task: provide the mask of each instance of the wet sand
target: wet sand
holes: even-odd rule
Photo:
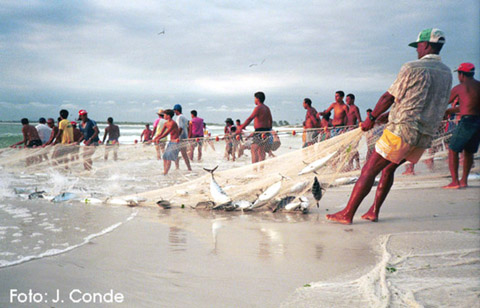
[[[277,307],[283,304],[294,306],[321,306],[321,298],[301,298],[295,290],[317,281],[349,281],[370,272],[379,261],[379,237],[386,234],[419,231],[451,231],[477,234],[480,226],[479,181],[472,181],[470,188],[462,190],[444,190],[439,187],[448,183],[446,178],[427,179],[400,177],[387,199],[378,223],[364,221],[359,218],[370,207],[374,194],[373,190],[360,207],[352,225],[341,225],[326,221],[325,214],[340,210],[347,202],[352,185],[329,189],[322,200],[320,209],[312,208],[310,214],[217,212],[175,208],[168,210],[146,207],[132,208],[138,215],[110,233],[94,239],[88,244],[64,254],[0,269],[0,306],[16,307],[21,305],[8,302],[11,288],[26,293],[30,288],[35,292],[53,294],[44,297],[48,302],[38,306],[50,307],[75,306],[68,298],[70,291],[77,289],[86,292],[106,292],[111,290],[122,293],[125,299],[121,307],[156,307],[160,306],[179,307]],[[65,302],[61,305],[51,303],[51,299],[58,289]],[[90,305],[96,307],[113,305],[96,303]]]

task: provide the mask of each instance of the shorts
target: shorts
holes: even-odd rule
[[[107,143],[104,144],[107,146],[118,146],[119,144],[118,140],[108,140]]]
[[[453,133],[452,137],[450,140],[449,148],[453,151],[459,153],[464,150],[470,153],[477,153],[480,141],[480,116],[466,115],[462,117]]]
[[[180,145],[179,143],[170,141],[168,144],[162,157],[164,160],[175,161],[177,160],[179,152],[180,152]]]
[[[401,137],[394,134],[390,131],[385,128],[382,135],[375,145],[375,149],[377,153],[387,160],[393,163],[398,164],[404,160],[407,160],[413,164],[417,163],[420,158],[425,150],[426,149],[410,145],[404,142]]]
[[[344,128],[332,128],[330,134],[331,132],[331,137],[334,137],[343,133]]]
[[[319,133],[318,130],[308,130],[306,133],[306,143],[315,143]]]
[[[27,148],[31,148],[35,146],[40,146],[42,145],[42,141],[38,139],[36,140],[32,140],[28,142],[26,146]]]

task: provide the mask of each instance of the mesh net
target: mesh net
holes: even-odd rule
[[[163,164],[161,159],[163,146],[150,144],[110,145],[94,147],[78,146],[51,146],[28,149],[3,149],[0,153],[0,167],[14,177],[28,179],[27,184],[54,194],[72,190],[79,198],[97,197],[105,202],[113,199],[130,200],[134,197],[143,204],[154,205],[161,199],[174,206],[209,207],[219,203],[218,193],[226,195],[237,206],[229,209],[238,209],[239,200],[251,207],[257,200],[257,205],[278,207],[279,200],[289,197],[287,204],[303,202],[298,198],[310,191],[316,176],[323,188],[355,182],[363,165],[374,150],[375,143],[385,128],[381,125],[363,133],[359,128],[349,127],[310,129],[283,128],[273,132],[264,132],[257,134],[229,135],[189,139],[179,145],[188,154],[193,148],[192,172],[187,172],[180,152],[180,170],[176,170],[173,162],[170,174],[163,176]],[[443,122],[430,148],[424,154],[422,161],[447,156],[447,146],[454,122]],[[251,164],[251,148],[265,152],[266,160]],[[212,175],[202,168],[213,169],[217,166],[217,170],[213,174],[214,184],[212,189]],[[198,148],[202,148],[202,160],[198,160]],[[63,179],[61,185],[57,185],[59,176]],[[215,192],[216,184],[220,187],[220,191]],[[258,203],[259,198],[267,201]]]

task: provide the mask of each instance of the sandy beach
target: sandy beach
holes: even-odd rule
[[[425,243],[447,250],[453,245],[454,249],[467,249],[469,259],[456,265],[444,266],[436,278],[457,276],[463,265],[467,266],[469,275],[459,275],[460,284],[452,287],[446,278],[435,291],[447,290],[440,298],[427,296],[437,294],[433,291],[418,290],[417,300],[420,305],[478,307],[480,268],[479,264],[480,206],[479,201],[480,181],[473,181],[467,190],[444,190],[439,187],[447,182],[447,178],[403,177],[399,178],[387,200],[378,224],[358,219],[372,202],[373,194],[369,195],[360,208],[353,225],[341,225],[327,222],[324,216],[343,207],[351,191],[351,185],[329,189],[322,200],[320,209],[313,208],[309,214],[220,212],[175,208],[169,210],[147,207],[125,208],[125,217],[133,213],[137,215],[111,232],[93,239],[87,244],[66,253],[0,269],[0,307],[22,307],[21,303],[9,301],[12,288],[24,293],[30,290],[44,294],[43,302],[35,305],[41,307],[71,307],[76,305],[69,296],[74,289],[73,300],[81,300],[80,293],[108,292],[121,293],[124,298],[122,303],[90,303],[90,306],[161,307],[270,307],[375,306],[383,306],[384,300],[374,289],[367,296],[353,286],[351,282],[363,278],[380,287],[386,281],[389,305],[403,305],[406,295],[401,295],[411,278],[403,278],[393,286],[391,279],[402,273],[402,265],[391,265],[395,272],[382,270],[374,280],[370,277],[377,267],[384,267],[385,255],[382,251],[382,238],[393,234],[405,236],[407,240],[399,241],[409,250],[426,249],[425,255],[436,250]],[[53,304],[52,300],[58,292],[64,303]],[[352,296],[343,299],[338,295],[346,290]],[[329,287],[329,294],[325,294],[325,282]],[[393,237],[388,245],[396,245]]]

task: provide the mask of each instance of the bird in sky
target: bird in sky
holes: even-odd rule
[[[261,65],[267,60],[265,59],[263,59],[260,64],[258,64],[254,63],[249,65],[249,67],[251,67]]]
[[[159,32],[158,35],[159,35],[165,34],[165,29],[162,30],[164,31]]]

